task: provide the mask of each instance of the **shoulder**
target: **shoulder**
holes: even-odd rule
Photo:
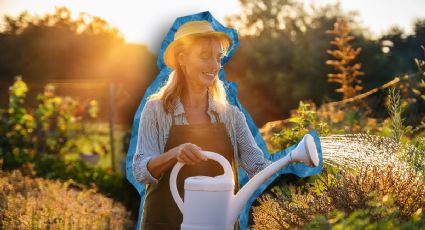
[[[159,99],[148,99],[144,107],[144,111],[145,110],[153,112],[159,112],[164,109],[163,108],[162,101]]]
[[[229,104],[223,105],[225,104],[217,103],[216,106],[218,113],[225,117],[229,118],[233,121],[240,119],[244,119],[245,117],[243,113],[244,112],[241,112],[237,106]]]
[[[159,99],[148,99],[146,102],[145,106],[143,108],[141,116],[145,119],[157,119],[165,115],[165,112],[163,108],[162,101]]]

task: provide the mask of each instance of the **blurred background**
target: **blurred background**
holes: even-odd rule
[[[1,120],[0,143],[1,168],[5,171],[19,169],[19,175],[11,175],[12,180],[24,180],[23,176],[66,180],[68,184],[56,189],[65,193],[68,187],[95,186],[100,193],[111,199],[102,201],[103,213],[107,216],[116,211],[118,217],[109,219],[106,226],[132,226],[137,219],[139,200],[137,192],[125,179],[125,161],[134,114],[146,89],[159,72],[156,63],[160,45],[172,24],[177,17],[209,10],[224,25],[238,30],[240,46],[225,67],[226,79],[237,83],[239,99],[251,115],[267,141],[270,151],[276,151],[290,144],[289,140],[300,135],[287,136],[284,130],[300,120],[293,117],[316,116],[322,123],[315,123],[309,128],[323,128],[325,122],[336,133],[376,132],[386,136],[396,135],[397,122],[390,118],[397,112],[388,106],[388,89],[395,86],[401,99],[399,107],[404,116],[400,119],[406,138],[411,139],[424,134],[425,88],[423,70],[425,30],[425,0],[390,1],[276,0],[200,0],[138,2],[134,1],[100,1],[30,0],[22,1],[0,0],[0,116]],[[24,225],[11,216],[34,219],[34,215],[26,216],[18,208],[6,214],[0,212],[0,217],[7,218],[0,226]],[[92,210],[93,219],[81,217],[80,222],[105,224],[99,210]],[[60,223],[64,226],[76,224],[75,219],[65,217]],[[38,223],[44,223],[47,219],[37,215]]]

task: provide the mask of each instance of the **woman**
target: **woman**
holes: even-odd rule
[[[240,164],[251,177],[272,163],[265,159],[262,152],[256,143],[247,125],[244,114],[235,107],[227,102],[223,82],[217,78],[221,65],[221,59],[226,53],[231,43],[231,39],[224,33],[213,30],[212,26],[206,21],[191,21],[182,25],[175,34],[174,40],[167,48],[164,54],[164,60],[166,65],[173,69],[168,81],[158,92],[150,97],[145,106],[140,117],[138,142],[133,160],[133,174],[138,181],[147,185],[145,202],[141,225],[141,229],[179,229],[182,221],[182,215],[171,195],[169,187],[169,177],[172,168],[177,161],[186,164],[180,172],[177,181],[177,185],[181,196],[183,196],[183,182],[185,178],[197,175],[217,176],[223,173],[222,167],[216,162],[207,159],[202,155],[201,150],[206,150],[216,152],[224,156],[232,165],[237,183],[237,169]]]

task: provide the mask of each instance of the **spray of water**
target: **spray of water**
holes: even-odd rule
[[[384,166],[391,165],[405,170],[409,167],[406,161],[400,160],[400,156],[402,154],[403,149],[399,143],[390,138],[364,134],[346,134],[342,135],[334,135],[323,137],[321,139],[322,150],[324,163],[333,166],[343,169],[359,170],[369,165]]]

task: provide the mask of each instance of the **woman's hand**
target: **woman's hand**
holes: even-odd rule
[[[175,155],[177,160],[182,163],[190,165],[193,165],[202,161],[204,161],[208,160],[201,152],[202,149],[196,145],[191,143],[185,143],[175,147],[176,155]]]

